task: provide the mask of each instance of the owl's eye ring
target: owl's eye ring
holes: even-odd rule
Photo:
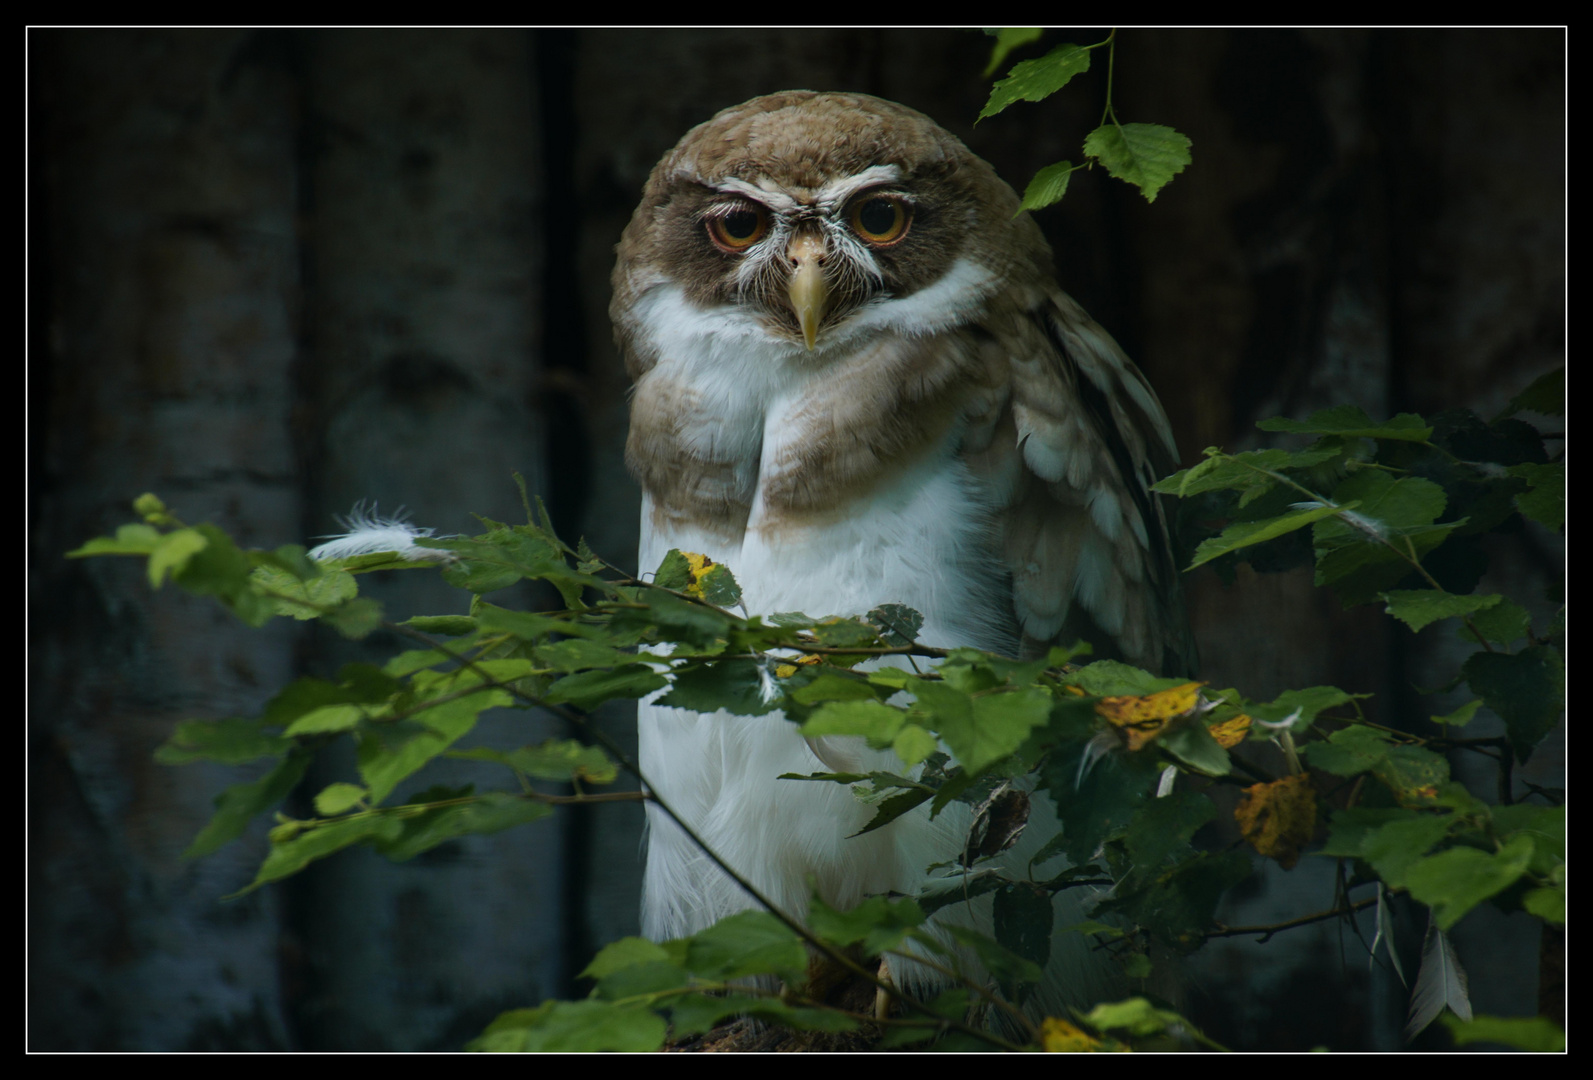
[[[769,217],[767,209],[749,202],[731,204],[715,209],[706,219],[708,237],[720,250],[733,254],[743,253],[762,240],[769,230]]]
[[[848,211],[847,219],[852,231],[865,241],[876,247],[888,247],[900,242],[907,234],[912,218],[912,204],[903,197],[887,194],[870,194],[856,200]]]

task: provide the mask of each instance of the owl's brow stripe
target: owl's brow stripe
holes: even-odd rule
[[[843,204],[857,192],[866,188],[895,184],[901,180],[901,169],[894,165],[870,166],[857,174],[832,181],[819,188],[809,204],[827,212]],[[798,200],[769,181],[756,184],[735,177],[709,182],[695,175],[682,178],[695,180],[719,192],[737,195],[757,202],[776,212],[788,212],[800,209],[802,205]]]
[[[706,184],[706,186],[723,193],[739,195],[757,202],[776,212],[797,210],[800,205],[794,198],[782,191],[757,185],[735,178],[728,178],[723,180]]]
[[[828,207],[844,203],[856,192],[865,188],[898,183],[901,178],[901,171],[896,165],[876,165],[852,176],[831,181],[819,189],[814,199],[815,203]]]

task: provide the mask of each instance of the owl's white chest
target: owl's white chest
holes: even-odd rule
[[[1003,626],[1006,598],[991,535],[989,500],[957,454],[962,425],[954,424],[907,460],[893,463],[878,482],[840,493],[816,512],[793,514],[770,491],[802,483],[802,449],[815,435],[815,403],[822,401],[835,365],[782,344],[745,340],[731,363],[722,348],[706,348],[662,361],[654,375],[698,400],[693,438],[712,443],[720,454],[734,448],[737,471],[744,470],[752,493],[750,512],[739,535],[726,536],[722,527],[654,513],[651,494],[644,493],[640,555],[643,573],[656,568],[671,547],[704,554],[732,568],[750,613],[801,612],[818,618],[830,615],[860,616],[883,604],[905,604],[926,618],[920,640],[933,645],[977,645],[997,650],[1008,644]]]
[[[690,502],[660,507],[668,497],[644,490],[639,562],[644,573],[656,568],[671,548],[704,554],[733,569],[749,614],[863,615],[884,604],[905,604],[925,616],[919,639],[926,644],[1010,648],[1005,625],[1009,589],[993,545],[990,502],[957,453],[964,425],[956,414],[926,415],[923,437],[864,481],[834,485],[809,450],[841,426],[831,404],[849,401],[849,377],[865,382],[872,350],[892,341],[890,329],[862,329],[813,352],[765,336],[752,317],[735,312],[690,311],[668,287],[646,299],[660,360],[637,384],[638,407],[670,402],[669,433],[688,464],[694,454],[713,465],[712,481],[734,491],[745,517],[690,513]],[[966,815],[955,805],[931,822],[927,813],[912,813],[877,831],[856,836],[875,812],[844,786],[777,779],[781,774],[903,768],[893,753],[871,750],[859,739],[806,740],[778,713],[757,717],[694,713],[645,702],[639,708],[640,758],[650,783],[701,838],[781,907],[803,913],[814,882],[829,903],[848,908],[869,894],[918,891],[928,865],[958,848]],[[649,805],[651,832],[644,890],[643,931],[656,938],[694,932],[752,902],[660,812]]]

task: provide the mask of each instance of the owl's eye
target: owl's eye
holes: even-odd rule
[[[731,253],[743,252],[762,239],[768,230],[768,212],[761,207],[750,204],[740,204],[708,218],[707,228],[710,239],[722,250]]]
[[[902,198],[885,195],[876,195],[863,198],[852,207],[849,214],[849,223],[854,232],[870,244],[883,246],[893,244],[905,236],[910,222],[911,206]]]

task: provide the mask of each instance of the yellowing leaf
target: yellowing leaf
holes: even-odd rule
[[[1200,682],[1190,682],[1174,688],[1143,696],[1119,696],[1103,697],[1096,705],[1096,712],[1106,718],[1123,736],[1130,751],[1138,750],[1153,740],[1175,719],[1189,713],[1197,705]]]
[[[791,664],[777,664],[774,670],[777,677],[782,678],[788,678],[796,674],[798,669],[797,665],[809,666],[823,663],[823,657],[816,654],[809,654],[796,659]]]
[[[1212,725],[1207,729],[1217,743],[1225,749],[1230,749],[1245,740],[1252,723],[1252,718],[1246,714],[1239,715]]]
[[[1300,848],[1311,840],[1316,820],[1316,796],[1307,774],[1298,774],[1270,783],[1259,783],[1248,788],[1233,812],[1243,835],[1264,856],[1276,859],[1285,869],[1291,869],[1298,861]]]
[[[1040,1041],[1045,1052],[1095,1052],[1101,1048],[1101,1041],[1070,1022],[1056,1017],[1048,1017],[1041,1022]]]
[[[715,562],[707,556],[699,553],[681,552],[688,566],[688,582],[683,591],[707,602],[720,606],[728,606],[740,600],[740,589],[727,566]]]

